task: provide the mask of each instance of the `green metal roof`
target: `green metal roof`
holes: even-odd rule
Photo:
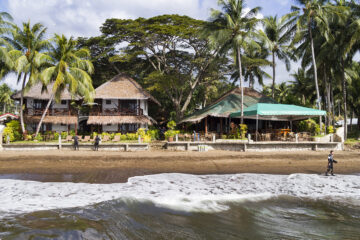
[[[258,103],[244,109],[244,118],[256,118],[260,119],[275,120],[297,120],[326,115],[326,111],[319,110],[300,106],[284,104]],[[242,110],[231,113],[230,116],[232,118],[236,118],[241,117],[241,111]]]
[[[232,90],[225,94],[216,101],[210,105],[202,109],[197,111],[180,121],[180,123],[185,122],[197,122],[204,118],[208,116],[219,117],[229,117],[230,114],[236,111],[241,108],[241,96],[240,87]],[[275,103],[276,102],[272,99],[252,89],[244,88],[244,109],[259,102]]]

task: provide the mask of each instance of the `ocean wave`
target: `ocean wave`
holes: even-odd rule
[[[184,211],[194,211],[211,212],[228,210],[228,202],[255,201],[262,201],[273,197],[286,196],[315,199],[336,200],[344,201],[360,207],[360,176],[350,175],[338,175],[334,177],[328,177],[311,174],[274,175],[266,174],[196,175],[171,173],[135,177],[129,178],[128,183],[100,184],[77,183],[65,182],[42,182],[6,179],[0,179],[0,217],[16,214],[45,210],[64,208],[81,207],[115,199],[142,201],[151,201],[157,206]]]

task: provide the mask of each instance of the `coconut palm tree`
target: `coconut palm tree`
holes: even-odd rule
[[[244,0],[219,0],[218,3],[222,10],[221,11],[212,9],[209,23],[204,27],[209,37],[211,43],[217,46],[222,46],[222,52],[227,53],[231,50],[236,54],[241,92],[241,123],[243,123],[243,78],[241,57],[243,53],[243,47],[245,43],[249,41],[249,36],[253,34],[255,27],[259,21],[256,16],[260,9],[260,7],[253,8],[247,11]]]
[[[7,52],[11,49],[11,45],[4,39],[4,35],[9,32],[11,26],[12,16],[5,12],[0,12],[0,80],[8,73],[13,66],[13,63],[10,58]]]
[[[91,62],[86,59],[90,57],[90,53],[86,48],[76,49],[76,42],[72,37],[68,39],[63,35],[61,36],[55,34],[55,40],[53,45],[47,55],[51,57],[51,66],[45,69],[41,73],[40,78],[43,85],[46,86],[50,83],[54,83],[51,92],[51,96],[48,102],[36,129],[35,137],[38,134],[43,121],[50,106],[53,101],[60,102],[62,92],[67,88],[72,95],[78,95],[83,97],[85,102],[92,102],[94,97],[94,89],[92,84],[92,80],[89,74],[93,74],[94,68]]]
[[[22,28],[14,25],[10,32],[10,37],[6,37],[5,39],[14,49],[9,51],[8,53],[13,62],[13,70],[18,74],[18,82],[21,82],[20,113],[20,120],[22,132],[25,133],[24,119],[23,114],[23,102],[25,90],[29,88],[37,81],[41,66],[49,60],[48,56],[42,52],[48,48],[50,41],[45,39],[46,28],[42,24],[38,23],[31,25],[30,21],[22,24]]]
[[[296,16],[296,20],[297,30],[295,36],[293,40],[294,43],[299,43],[300,41],[304,41],[304,39],[308,39],[310,44],[311,56],[314,75],[314,79],[317,99],[316,102],[319,109],[321,109],[321,101],[319,87],[317,69],[315,54],[313,35],[314,30],[317,30],[319,32],[327,39],[329,38],[328,23],[328,17],[332,12],[334,10],[332,6],[328,4],[323,4],[327,1],[321,0],[297,0],[295,1],[303,7],[301,8],[292,5],[292,9]],[[320,116],[320,128],[322,128],[322,122]]]
[[[264,31],[259,30],[259,34],[260,38],[264,41],[265,45],[272,55],[272,63],[273,73],[272,80],[273,78],[272,89],[272,98],[274,98],[275,91],[276,75],[275,68],[276,70],[276,57],[279,59],[284,61],[286,65],[286,68],[289,72],[290,68],[290,59],[291,55],[288,53],[288,47],[287,45],[291,42],[291,38],[295,29],[294,26],[295,26],[294,21],[296,20],[292,17],[296,14],[295,13],[291,13],[280,17],[282,18],[278,19],[276,14],[273,18],[273,16],[265,17],[262,21],[264,27]]]
[[[8,85],[4,83],[5,84],[0,85],[0,103],[4,104],[3,105],[3,111],[1,112],[5,113],[8,108],[7,107],[11,106],[13,103],[13,99],[12,101],[11,96],[13,93],[9,86]]]

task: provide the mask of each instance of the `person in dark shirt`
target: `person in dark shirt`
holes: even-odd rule
[[[333,151],[331,150],[329,155],[328,156],[328,165],[327,170],[325,174],[327,177],[330,170],[332,176],[334,176],[333,171],[333,163],[338,163],[336,162],[338,161],[334,160],[333,155]]]
[[[79,150],[79,140],[78,136],[75,135],[73,138],[74,140],[74,150]]]
[[[100,140],[100,139],[99,135],[96,135],[94,142],[94,150],[97,151],[98,151]]]

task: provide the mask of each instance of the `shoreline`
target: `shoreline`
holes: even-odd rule
[[[62,181],[101,183],[126,182],[129,177],[163,173],[213,174],[259,173],[264,174],[286,174],[299,173],[322,174],[326,171],[328,151],[258,152],[237,152],[225,151],[191,152],[148,151],[144,152],[119,152],[61,151],[24,151],[18,152],[2,151],[0,157],[0,177],[5,176],[26,180],[47,181]],[[360,174],[360,151],[339,151],[334,153],[334,158],[340,162],[334,165],[334,174]]]

